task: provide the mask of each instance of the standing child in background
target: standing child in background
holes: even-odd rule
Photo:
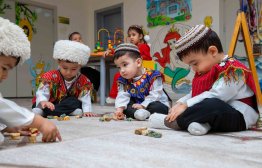
[[[115,114],[119,118],[123,118],[124,113],[128,119],[130,117],[139,120],[146,120],[152,113],[156,113],[167,114],[168,112],[169,104],[168,99],[166,95],[163,91],[163,83],[161,73],[158,71],[146,69],[142,66],[142,60],[139,49],[138,50],[137,46],[131,43],[125,43],[117,46],[114,56],[114,62],[119,69],[121,75],[118,80],[119,89],[115,104],[116,110]]]
[[[215,32],[209,28],[202,25],[198,25],[194,27],[176,42],[175,46],[177,54],[180,60],[189,65],[190,65],[195,72],[195,75],[192,81],[192,89],[191,93],[179,99],[175,105],[170,110],[169,115],[152,115],[149,120],[152,127],[157,128],[162,128],[166,126],[173,129],[178,130],[176,129],[188,130],[191,135],[203,135],[208,133],[208,131],[229,132],[246,130],[251,126],[255,124],[258,118],[256,98],[255,97],[256,90],[251,72],[246,66],[233,58],[224,55],[221,41]]]
[[[1,17],[0,18],[0,77],[0,81],[7,79],[8,75],[8,71],[14,68],[19,62],[23,63],[26,60],[30,58],[30,54],[31,50],[30,47],[30,43],[27,38],[23,31],[20,27]],[[43,142],[55,142],[57,138],[61,141],[61,137],[59,132],[55,125],[51,122],[38,115],[36,115],[25,108],[19,106],[10,100],[4,99],[0,92],[0,125],[4,124],[8,127],[3,130],[0,130],[2,132],[9,130],[15,130],[15,132],[19,132],[23,128],[20,126],[26,126],[27,129],[31,127],[36,128],[43,134],[42,139]],[[3,135],[0,132],[0,143],[3,143],[4,139]]]
[[[54,49],[53,57],[58,61],[58,70],[52,70],[43,74],[41,77],[39,86],[34,99],[33,100],[33,112],[45,116],[51,115],[52,116],[59,116],[63,114],[70,115],[96,116],[92,111],[90,92],[92,88],[92,84],[87,77],[80,73],[81,66],[86,65],[88,61],[90,55],[90,51],[89,47],[81,43],[73,41],[65,40],[61,40],[56,42]]]
[[[82,67],[81,68],[81,73],[87,77],[91,82],[93,85],[95,90],[98,91],[100,84],[100,72],[97,70],[90,67],[84,66]],[[79,32],[74,32],[69,35],[69,40],[73,41],[77,41],[78,42],[83,43],[81,35]]]
[[[133,25],[131,26],[130,26],[127,33],[129,38],[130,43],[134,44],[135,45],[139,48],[140,53],[143,60],[152,60],[152,58],[150,55],[150,48],[147,43],[147,41],[150,39],[145,39],[145,36],[142,27],[138,25]],[[117,83],[117,79],[120,77],[120,73],[119,72],[115,74],[112,86],[110,91],[109,96],[106,100],[107,103],[109,104],[113,104],[117,95],[118,91]],[[113,54],[114,52],[113,50],[109,50],[105,52],[105,56],[110,55],[108,54]]]

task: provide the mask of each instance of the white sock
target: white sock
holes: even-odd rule
[[[157,113],[153,113],[149,118],[149,127],[153,128],[162,129],[171,129],[167,127],[166,127],[164,123],[164,121],[167,115]]]
[[[33,108],[32,111],[33,113],[43,116],[43,110],[39,108]]]
[[[211,128],[211,126],[207,123],[203,123],[205,124],[201,123],[193,122],[188,126],[188,132],[193,135],[199,136],[207,134],[208,132]]]
[[[143,121],[147,119],[150,115],[150,112],[144,109],[139,109],[135,111],[134,116],[137,120],[139,120]]]
[[[76,109],[71,113],[69,114],[75,116],[79,115],[79,116],[83,115],[83,113],[82,109],[78,108]]]

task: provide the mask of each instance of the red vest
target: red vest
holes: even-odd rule
[[[62,100],[65,96],[69,96],[80,97],[83,95],[87,94],[88,91],[92,89],[92,84],[87,77],[82,74],[77,78],[71,86],[69,92],[67,89],[65,84],[64,79],[61,74],[60,71],[56,70],[52,70],[52,71],[47,72],[42,75],[40,80],[40,84],[39,87],[44,87],[42,86],[48,84],[49,86],[50,93],[50,97],[49,101],[52,102],[58,102]],[[36,97],[34,97],[32,101],[34,104],[36,100]]]
[[[200,75],[196,73],[192,81],[192,97],[196,96],[202,93],[211,89],[214,83],[218,80],[223,77],[226,82],[232,80],[237,82],[239,80],[244,80],[251,90],[256,94],[256,90],[254,81],[250,70],[243,64],[237,60],[231,58],[227,60],[223,66],[219,64],[216,64],[208,73],[204,74],[200,74]],[[257,109],[257,105],[255,95],[254,96],[245,98],[238,100],[247,104],[255,109]],[[240,75],[244,78],[243,79],[239,79]]]

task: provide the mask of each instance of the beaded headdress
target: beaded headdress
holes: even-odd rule
[[[203,25],[196,25],[187,32],[176,42],[174,46],[177,54],[179,56],[183,55],[183,53],[187,52],[190,48],[198,46],[202,41],[208,37],[211,32],[211,29]]]
[[[116,49],[115,48],[115,53],[119,52],[120,51],[131,51],[136,52],[140,54],[140,52],[137,46],[131,43],[123,43],[119,45],[118,45]]]

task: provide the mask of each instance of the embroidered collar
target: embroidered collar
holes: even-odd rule
[[[226,56],[223,58],[219,64],[219,66],[223,67],[224,65],[225,67],[226,63],[229,59],[228,55],[224,55]]]

